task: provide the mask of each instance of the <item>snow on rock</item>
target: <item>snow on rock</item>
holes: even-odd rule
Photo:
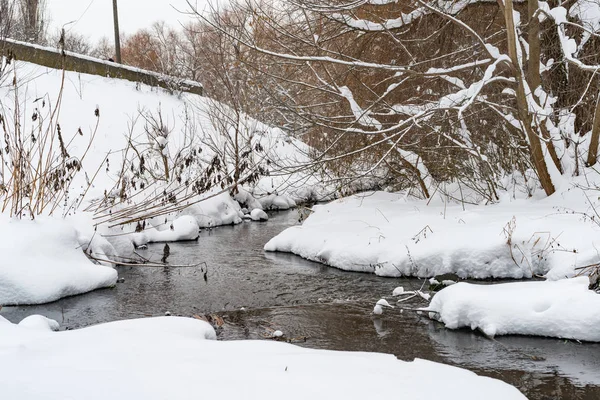
[[[290,196],[286,195],[281,195],[271,194],[266,196],[265,196],[258,199],[264,210],[287,210],[291,208],[296,207],[296,203]]]
[[[85,256],[78,241],[79,234],[71,225],[62,219],[38,217],[35,221],[11,219],[0,215],[0,253],[2,257],[0,264],[0,305],[18,305],[47,303],[64,297],[88,292],[99,288],[113,286],[117,279],[117,273],[113,268],[94,264]]]
[[[77,235],[77,240],[82,250],[86,253],[100,260],[106,261],[99,261],[100,265],[113,266],[112,260],[119,254],[115,248],[102,234],[103,229],[98,230],[94,225],[93,214],[86,212],[81,212],[70,216],[65,220],[76,229]]]
[[[255,221],[266,221],[268,220],[268,216],[267,213],[260,209],[254,209],[250,214],[252,220]]]
[[[428,307],[423,311],[430,311],[429,316],[444,323],[447,328],[454,329],[465,327],[482,330],[488,336],[515,334],[542,336],[600,342],[600,295],[588,289],[589,283],[588,276],[556,281],[522,282],[488,285],[479,285],[462,282],[445,288],[436,294]]]
[[[401,285],[400,287],[396,287],[393,291],[392,296],[399,296],[406,292],[405,291],[403,287]]]
[[[60,327],[59,323],[56,321],[45,317],[40,315],[31,315],[31,316],[24,318],[18,325],[22,327],[25,327],[30,329],[34,329],[48,331],[58,331]]]
[[[385,299],[381,299],[377,301],[376,305],[384,306],[387,307],[394,308],[394,306],[390,305],[388,301]]]
[[[575,267],[588,265],[597,262],[597,249],[600,245],[600,227],[593,220],[581,214],[586,212],[594,214],[580,189],[569,189],[543,200],[513,200],[485,206],[446,204],[434,198],[431,202],[407,199],[403,193],[374,192],[344,198],[325,205],[317,205],[302,225],[289,228],[269,241],[264,248],[268,251],[291,252],[308,259],[345,270],[374,273],[383,276],[407,276],[430,277],[452,273],[461,278],[526,278],[546,274],[553,280],[573,276]]]
[[[199,227],[195,217],[189,215],[185,215],[179,217],[167,225],[167,229],[159,230],[154,227],[151,227],[141,232],[133,234],[133,242],[136,247],[149,243],[162,242],[170,242],[196,240],[199,236]]]
[[[238,224],[242,222],[243,213],[241,212],[241,208],[238,202],[233,199],[227,192],[219,193],[214,190],[204,195],[205,199],[197,203],[190,206],[181,213],[185,215],[190,215],[194,217],[199,227],[204,228],[226,225]]]
[[[337,196],[337,187],[333,185],[323,183],[328,177],[320,177],[313,174],[303,174],[294,172],[289,175],[262,177],[253,190],[253,194],[255,198],[265,197],[277,193],[286,195],[297,203],[309,203],[329,201],[334,200]],[[296,156],[286,161],[291,165],[301,165],[310,161],[309,156],[301,157],[303,150],[299,150]],[[353,187],[350,189],[354,192],[360,191],[360,187]]]
[[[342,399],[394,398],[401,392],[405,397],[417,400],[431,399],[431,392],[422,388],[438,386],[446,399],[501,400],[526,399],[517,389],[499,380],[479,376],[467,370],[418,359],[412,362],[401,361],[390,355],[371,353],[314,350],[274,341],[217,341],[213,328],[205,321],[176,317],[164,317],[114,322],[71,331],[57,332],[33,330],[9,323],[0,317],[0,358],[0,382],[3,398],[26,400],[41,399],[50,400],[70,398],[94,400],[105,400],[108,392],[113,400],[128,400],[134,398],[149,400],[167,399],[176,400],[207,398],[236,399],[264,399],[266,389],[270,397],[291,399]],[[31,376],[36,377],[36,385],[31,384]],[[355,386],[347,382],[362,382]]]
[[[261,209],[262,211],[262,206],[260,202],[253,197],[248,191],[242,188],[238,188],[238,193],[233,196],[233,197],[240,205],[243,208],[251,210],[256,209]]]

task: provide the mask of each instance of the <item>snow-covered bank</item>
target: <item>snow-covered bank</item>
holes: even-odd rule
[[[481,330],[488,336],[513,334],[542,336],[600,342],[600,295],[588,289],[589,281],[587,276],[557,281],[507,283],[494,285],[477,285],[462,282],[444,289],[437,293],[428,307],[424,310],[429,311],[430,317],[444,323],[447,328],[454,329],[468,327]]]
[[[21,325],[15,325],[0,317],[0,359],[0,385],[4,397],[14,399],[104,399],[108,396],[116,400],[136,398],[153,399],[195,399],[199,398],[246,399],[263,399],[267,397],[293,399],[359,399],[402,396],[413,399],[431,399],[432,393],[424,388],[438,388],[446,399],[491,399],[505,400],[525,398],[517,389],[498,380],[479,376],[467,370],[418,359],[412,362],[399,361],[393,355],[312,350],[272,341],[216,341],[213,328],[203,321],[174,317],[121,321],[73,331],[52,332],[47,321],[40,319]],[[30,384],[33,377],[36,385]]]
[[[322,200],[331,195],[309,171],[293,172],[295,166],[309,162],[309,147],[278,128],[268,126],[245,115],[236,127],[224,122],[233,111],[226,106],[207,98],[185,93],[174,93],[127,81],[51,69],[26,62],[15,61],[12,65],[17,86],[0,84],[0,107],[8,121],[18,118],[24,131],[52,131],[56,126],[53,121],[59,122],[61,131],[68,139],[68,154],[72,160],[81,160],[81,171],[74,176],[62,203],[54,213],[71,214],[77,209],[102,214],[95,222],[110,221],[110,225],[142,215],[156,215],[158,210],[193,204],[182,213],[180,209],[167,211],[161,220],[171,222],[183,214],[194,216],[200,228],[240,223],[245,215],[241,211],[246,207],[248,217],[254,209],[285,209],[296,206],[296,202]],[[238,178],[245,183],[238,187],[240,194],[231,194],[227,189],[233,182],[235,158],[232,152],[239,147],[240,170]],[[11,105],[17,102],[22,110],[34,110],[36,119],[13,115]],[[234,142],[233,131],[241,135],[237,146]],[[32,142],[26,141],[26,146],[35,146],[35,137]],[[59,148],[58,143],[53,143],[53,151]],[[136,227],[128,227],[125,231],[132,232]],[[60,98],[60,108],[53,111]],[[127,209],[123,215],[115,213]]]
[[[32,159],[14,161],[9,158],[18,151],[3,151],[5,168],[0,176],[1,218],[22,214],[23,220],[35,218],[38,225],[46,215],[69,218],[69,223],[58,222],[30,229],[25,221],[9,232],[7,225],[0,227],[0,234],[5,260],[0,266],[0,304],[37,304],[111,285],[117,280],[114,270],[94,266],[81,254],[88,249],[98,259],[107,260],[130,255],[135,245],[197,239],[200,229],[240,223],[244,220],[259,221],[269,219],[263,210],[290,208],[304,195],[315,196],[319,183],[309,173],[284,172],[289,168],[308,161],[308,146],[277,128],[267,126],[247,116],[230,121],[231,108],[207,98],[187,93],[175,93],[133,82],[52,69],[14,59],[9,68],[14,84],[0,81],[0,112],[9,131],[0,140],[3,149],[11,142]],[[46,166],[46,170],[15,170],[19,165]],[[12,186],[12,176],[30,180]],[[23,190],[15,195],[10,190],[17,187],[30,188],[36,192]],[[11,130],[14,125],[31,135],[19,135]],[[75,231],[79,243],[71,241]],[[234,176],[241,184],[234,186]]]
[[[574,275],[574,268],[597,262],[600,228],[592,219],[581,214],[587,212],[594,215],[581,189],[569,189],[545,199],[514,200],[486,206],[463,205],[454,203],[443,204],[438,198],[430,202],[408,199],[401,194],[378,192],[353,196],[314,207],[314,213],[300,226],[289,228],[265,244],[265,250],[289,252],[345,270],[375,273],[384,276],[410,276],[429,277],[452,272],[463,278],[525,278],[546,274],[552,280]]]
[[[95,242],[101,238],[92,238],[80,233],[69,223],[61,219],[53,218],[41,218],[35,221],[10,219],[0,216],[0,253],[2,257],[0,264],[0,305],[42,304],[64,297],[84,293],[100,288],[115,285],[117,278],[117,273],[113,268],[94,264],[84,255],[83,248],[88,248],[101,258],[103,252],[102,243],[98,247]]]

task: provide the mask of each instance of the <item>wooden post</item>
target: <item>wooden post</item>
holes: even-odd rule
[[[114,28],[115,46],[115,50],[116,62],[118,63],[122,63],[121,57],[120,40],[119,28],[118,15],[118,11],[117,0],[113,0],[113,10]]]

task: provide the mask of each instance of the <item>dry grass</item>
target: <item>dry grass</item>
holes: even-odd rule
[[[14,65],[4,71],[6,77],[4,86],[12,95],[0,101],[0,145],[0,212],[9,213],[11,217],[22,218],[34,218],[39,215],[52,215],[58,210],[65,214],[77,208],[83,199],[83,195],[71,199],[70,189],[76,175],[82,171],[83,163],[94,139],[99,121],[99,113],[96,109],[96,126],[83,153],[78,156],[72,156],[69,152],[71,145],[83,135],[80,129],[68,138],[62,130],[59,121],[64,81],[64,70],[57,99],[53,101],[47,97],[36,99],[33,113],[26,115],[23,102],[20,97],[20,87],[16,69]]]

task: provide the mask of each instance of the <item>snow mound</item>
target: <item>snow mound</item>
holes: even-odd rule
[[[251,219],[254,221],[266,221],[268,220],[268,216],[267,213],[260,209],[254,209],[250,214]]]
[[[489,277],[522,279],[547,274],[549,278],[560,279],[574,275],[574,268],[591,264],[597,261],[597,249],[600,245],[599,226],[590,219],[586,220],[581,214],[556,208],[561,204],[573,210],[585,210],[584,203],[574,193],[560,194],[544,200],[523,200],[484,206],[449,204],[407,199],[402,193],[375,192],[343,198],[325,205],[317,205],[302,225],[289,228],[269,241],[264,248],[268,251],[290,252],[305,258],[345,270],[371,273],[390,277],[407,276],[430,277],[447,274],[455,274],[462,278],[484,279]]]
[[[238,187],[238,193],[232,197],[239,203],[241,207],[251,210],[256,209],[261,209],[262,211],[262,206],[260,202],[254,198],[254,196],[244,189]]]
[[[60,326],[58,322],[40,315],[31,315],[21,321],[18,325],[22,327],[46,331],[58,331]]]
[[[488,336],[513,334],[542,336],[600,342],[600,295],[588,289],[589,280],[586,276],[558,281],[521,282],[491,285],[478,285],[461,282],[445,288],[436,294],[427,309],[431,317],[444,323],[447,328],[456,329],[463,327],[482,330]]]
[[[2,259],[0,266],[0,305],[41,304],[57,300],[63,297],[85,293],[100,288],[113,286],[117,279],[117,272],[109,267],[93,264],[84,254],[78,239],[80,235],[72,226],[62,219],[50,218],[39,218],[35,221],[10,219],[0,216],[0,252]]]
[[[237,399],[264,399],[267,392],[269,397],[293,399],[356,399],[397,397],[399,392],[415,400],[431,398],[431,392],[422,389],[434,385],[442,390],[446,399],[501,400],[526,399],[517,389],[499,380],[479,376],[467,370],[418,359],[412,362],[399,361],[392,355],[313,350],[273,341],[215,341],[215,331],[204,321],[174,317],[148,319],[123,321],[99,325],[79,330],[60,332],[45,332],[26,329],[0,320],[1,349],[0,382],[4,398],[25,400],[42,398],[48,400],[71,398],[94,400],[104,400],[108,392],[114,400],[145,399],[169,399],[176,400],[206,398]],[[36,376],[36,385],[31,384],[31,376]],[[347,382],[363,382],[355,386]]]
[[[133,235],[133,242],[135,246],[140,246],[148,243],[163,242],[170,242],[196,240],[199,236],[199,231],[200,229],[196,220],[193,216],[181,216],[176,219],[167,225],[167,229],[159,230],[154,227],[151,227],[143,231]]]
[[[227,192],[219,193],[214,190],[204,195],[207,197],[200,202],[190,206],[183,211],[182,215],[190,215],[194,217],[197,223],[200,228],[206,228],[224,225],[238,224],[242,222],[243,213],[241,212],[241,208],[238,202],[233,199]]]
[[[287,210],[291,208],[296,207],[296,203],[290,196],[286,195],[281,195],[272,194],[265,196],[258,199],[261,205],[263,210]]]
[[[288,210],[292,208],[296,207],[296,202],[290,196],[286,195],[269,194],[265,196],[258,199],[261,205],[263,210]]]

